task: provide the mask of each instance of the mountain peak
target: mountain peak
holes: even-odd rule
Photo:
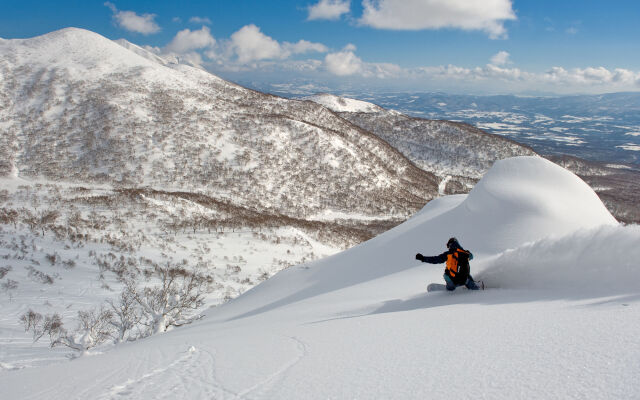
[[[12,61],[13,64],[23,64],[35,68],[59,68],[71,70],[75,72],[94,72],[101,73],[118,70],[129,67],[149,66],[157,63],[132,51],[105,37],[93,32],[83,29],[70,27],[62,29],[29,39],[14,39],[0,42],[0,54]]]

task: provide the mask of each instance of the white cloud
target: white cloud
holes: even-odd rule
[[[476,68],[474,71],[478,78],[487,79],[498,79],[506,81],[519,81],[531,79],[533,75],[527,72],[522,71],[517,68],[504,68],[497,66],[489,64],[483,68]]]
[[[189,19],[189,22],[192,23],[200,25],[203,24],[208,25],[212,24],[212,21],[207,17],[202,17],[194,16]]]
[[[380,29],[411,30],[452,28],[467,30],[479,30],[487,32],[492,39],[503,38],[508,35],[503,25],[505,21],[517,19],[512,7],[511,0],[485,0],[481,1],[453,0],[363,0],[363,14],[359,23]]]
[[[522,71],[517,68],[504,68],[490,64],[483,67],[466,68],[453,65],[417,68],[418,75],[432,79],[445,80],[461,80],[471,82],[494,80],[498,80],[511,82],[524,81],[533,78],[533,74]]]
[[[395,64],[387,63],[369,63],[365,65],[365,71],[363,75],[366,77],[370,77],[372,76],[378,79],[389,79],[407,76],[407,71],[401,67]]]
[[[578,33],[578,29],[575,27],[571,27],[566,29],[566,33],[571,34],[569,35],[574,35]]]
[[[352,51],[352,52],[356,51],[357,47],[354,44],[350,43],[344,47],[343,51]]]
[[[315,43],[304,40],[301,40],[296,43],[289,43],[287,42],[283,43],[284,50],[293,54],[301,54],[311,52],[318,52],[323,53],[328,51],[328,48],[324,45],[320,43]]]
[[[342,51],[339,52],[327,54],[325,58],[325,65],[327,70],[333,74],[340,76],[345,76],[363,72],[363,61],[355,55],[352,51]]]
[[[256,25],[251,24],[243,27],[239,30],[231,35],[231,45],[233,50],[236,54],[240,63],[246,63],[257,60],[282,58],[283,51],[279,43],[272,38],[262,33]]]
[[[308,20],[316,20],[320,19],[337,20],[344,14],[348,13],[350,10],[350,0],[321,0],[317,3],[308,7]]]
[[[203,26],[200,30],[191,31],[190,29],[186,29],[179,31],[169,44],[165,48],[165,52],[183,54],[196,50],[207,48],[214,46],[216,42],[210,32],[208,27]]]
[[[506,65],[506,64],[510,63],[510,54],[505,51],[501,51],[492,56],[490,60],[491,64],[498,66]]]
[[[230,41],[227,45],[228,48],[223,52],[228,59],[235,54],[238,63],[244,64],[262,60],[279,60],[286,59],[295,54],[300,54],[312,52],[318,52],[323,53],[329,51],[325,45],[304,40],[293,43],[285,42],[281,43],[269,36],[264,34],[257,26],[251,24],[243,27],[239,30],[231,35]]]
[[[140,33],[146,35],[156,33],[160,31],[160,27],[154,20],[156,16],[155,14],[145,14],[139,15],[132,11],[119,11],[112,2],[105,2],[104,5],[112,10],[114,19],[120,27],[128,31]]]

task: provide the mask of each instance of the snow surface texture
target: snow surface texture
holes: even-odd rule
[[[0,373],[3,396],[12,399],[47,398],[51,399],[190,398],[250,399],[403,398],[513,399],[518,398],[632,399],[640,397],[637,333],[640,326],[640,291],[634,283],[640,281],[640,227],[618,225],[580,178],[539,157],[523,157],[499,161],[470,194],[435,199],[409,221],[380,236],[344,252],[310,264],[289,268],[222,307],[211,309],[202,321],[158,336],[104,350],[104,354],[80,358],[67,363]],[[476,255],[471,271],[488,285],[489,290],[425,293],[428,282],[441,282],[442,266],[422,264],[413,259],[414,253],[437,254],[444,250],[447,238],[453,234]]]

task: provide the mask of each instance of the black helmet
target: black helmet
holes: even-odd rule
[[[458,238],[452,237],[448,240],[447,244],[447,248],[451,249],[453,247],[460,247],[460,245],[457,239]]]

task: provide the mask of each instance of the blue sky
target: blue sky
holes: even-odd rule
[[[84,28],[114,39],[124,38],[159,54],[172,55],[231,80],[262,84],[306,85],[320,89],[363,88],[394,90],[439,90],[460,93],[597,93],[640,90],[640,1],[550,0],[311,0],[147,1],[11,1],[3,0],[0,10],[0,37],[7,39],[32,37],[69,26]]]

